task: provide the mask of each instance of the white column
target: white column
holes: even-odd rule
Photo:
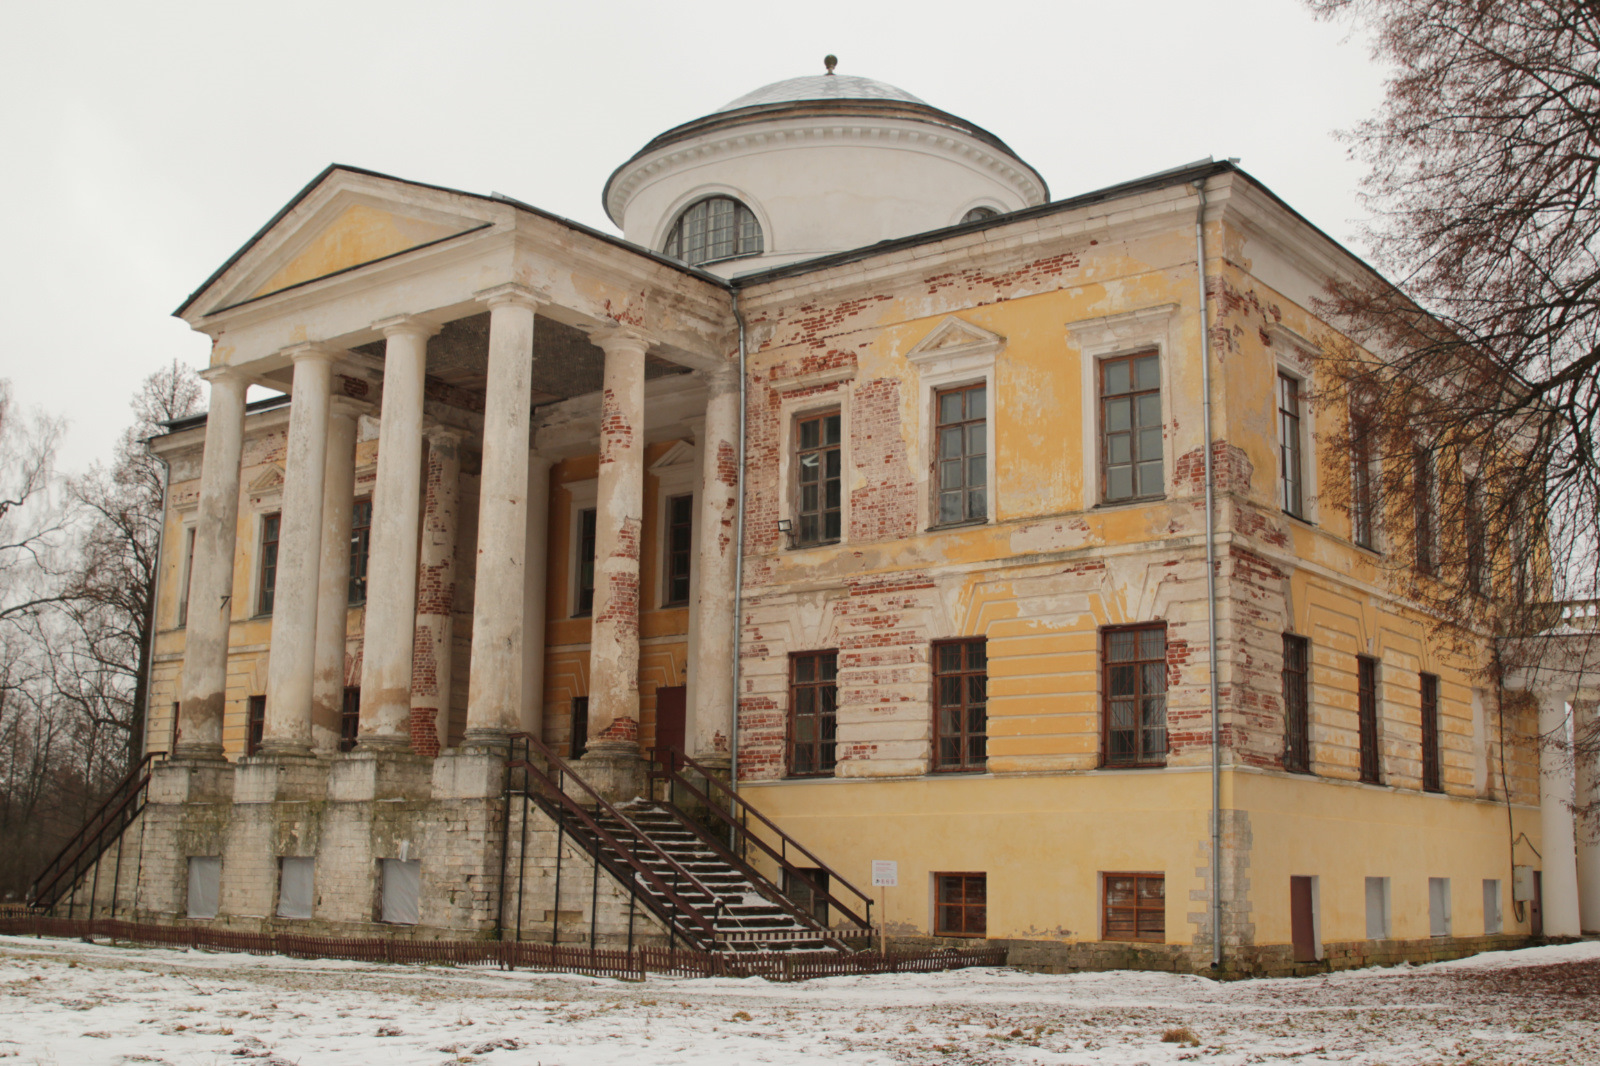
[[[218,367],[202,372],[210,387],[201,476],[201,488],[187,607],[183,681],[175,755],[191,758],[219,758],[223,755],[222,724],[225,703],[229,629],[231,614],[245,406],[247,380],[232,368]]]
[[[312,739],[311,718],[322,534],[323,479],[327,460],[328,428],[334,351],[309,344],[289,352],[294,364],[277,564],[262,750],[264,754],[308,754]]]
[[[470,746],[499,747],[507,735],[520,729],[524,670],[524,634],[525,564],[533,344],[538,295],[513,283],[479,294],[491,310],[474,602],[473,635],[468,707],[467,742]]]
[[[341,732],[347,634],[350,548],[357,422],[361,406],[349,400],[335,397],[329,411],[323,492],[321,548],[318,582],[316,632],[312,695],[312,747],[321,752],[337,751]]]
[[[551,460],[535,451],[529,454],[524,593],[523,668],[521,730],[542,739],[545,662],[546,597],[548,568],[549,476]]]
[[[400,751],[409,746],[409,732],[421,478],[423,401],[427,339],[438,330],[433,322],[410,315],[374,323],[386,338],[378,459],[369,550],[369,571],[364,626],[358,747]]]
[[[693,757],[718,768],[729,766],[734,706],[732,656],[738,654],[738,640],[733,630],[738,522],[738,375],[733,369],[707,377],[709,389],[704,428],[700,435],[701,483],[698,495],[695,609],[691,619],[690,645],[694,656],[689,669],[692,684],[686,738]]]
[[[595,584],[590,652],[589,744],[585,759],[611,759],[638,754],[640,703],[638,684],[639,650],[639,581],[643,499],[645,414],[644,399],[646,338],[628,329],[609,328],[592,331],[592,339],[606,353],[601,414],[596,533]]]
[[[1574,793],[1570,748],[1566,740],[1566,705],[1563,696],[1539,693],[1540,767],[1540,806],[1542,877],[1542,908],[1544,932],[1548,936],[1579,936],[1580,930],[1574,825],[1571,807]]]
[[[1581,810],[1587,807],[1591,813],[1577,829],[1577,866],[1580,924],[1585,933],[1600,933],[1600,812],[1593,807],[1600,799],[1600,705],[1591,699],[1574,703],[1575,725],[1575,763],[1576,807]]]
[[[453,607],[456,584],[455,563],[459,503],[460,447],[463,435],[460,430],[429,426],[423,527],[420,551],[411,698],[411,741],[414,752],[435,756],[447,743],[452,677]]]

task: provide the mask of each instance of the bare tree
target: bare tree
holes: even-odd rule
[[[1351,455],[1350,467],[1327,490],[1358,519],[1383,528],[1394,583],[1444,621],[1441,631],[1502,637],[1491,673],[1539,671],[1539,642],[1520,639],[1563,623],[1595,632],[1585,613],[1552,609],[1552,603],[1600,595],[1600,460],[1595,443],[1600,390],[1600,6],[1558,0],[1307,0],[1322,17],[1347,19],[1371,31],[1375,56],[1393,70],[1379,114],[1345,135],[1353,155],[1369,165],[1363,188],[1372,219],[1363,237],[1394,283],[1372,276],[1336,283],[1321,310],[1349,336],[1332,340],[1322,362],[1319,402],[1334,414],[1330,441]],[[1600,738],[1579,737],[1580,747],[1600,747]]]

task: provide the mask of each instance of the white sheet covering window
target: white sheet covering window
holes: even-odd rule
[[[280,883],[277,916],[294,919],[308,919],[312,917],[314,897],[314,862],[313,858],[293,857],[283,857],[280,861]]]
[[[1433,937],[1452,936],[1451,903],[1451,882],[1449,878],[1429,878],[1429,889],[1430,932]]]
[[[1365,882],[1367,938],[1376,940],[1389,938],[1391,934],[1390,915],[1390,883],[1388,877],[1366,877]]]
[[[219,911],[221,857],[190,856],[188,860],[187,916],[191,918],[214,919]]]
[[[382,859],[382,921],[397,924],[417,924],[419,920],[420,872],[420,862],[415,860]]]

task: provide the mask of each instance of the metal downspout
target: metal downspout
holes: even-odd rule
[[[1208,299],[1204,267],[1206,256],[1204,225],[1206,202],[1205,178],[1193,183],[1198,195],[1196,223],[1197,276],[1201,333],[1205,502],[1205,530],[1211,736],[1211,924],[1213,944],[1212,968],[1220,968],[1223,963],[1221,884],[1221,768],[1217,630],[1214,483],[1213,471]]]
[[[731,292],[732,308],[738,330],[739,415],[738,424],[738,499],[735,542],[735,578],[731,666],[733,697],[730,730],[730,787],[736,796],[739,788],[739,741],[742,611],[742,601],[747,452],[746,447],[747,422],[746,323],[739,306],[739,292],[734,288]]]

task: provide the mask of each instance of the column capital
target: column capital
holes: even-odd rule
[[[369,402],[358,400],[352,397],[339,395],[333,397],[330,403],[330,417],[342,417],[354,419],[373,410],[373,405]]]
[[[721,365],[699,369],[694,372],[694,376],[703,382],[712,393],[736,390],[739,383],[739,373],[736,365],[728,363]]]
[[[422,432],[424,437],[432,444],[440,444],[449,443],[458,445],[468,436],[465,430],[435,422],[429,422],[424,425]]]
[[[547,292],[514,282],[495,286],[474,292],[474,299],[486,304],[492,309],[498,306],[521,306],[536,312],[543,306],[548,305],[552,302]]]
[[[331,364],[343,354],[343,350],[335,347],[319,343],[305,343],[284,349],[281,354],[293,363],[297,364],[303,361],[324,361]]]
[[[397,335],[418,335],[424,338],[432,337],[440,331],[442,325],[431,318],[419,315],[401,314],[378,320],[371,325],[373,329],[383,334],[386,338]]]
[[[639,331],[616,323],[606,323],[578,327],[589,336],[591,342],[609,354],[614,350],[646,352],[651,343],[651,338]]]
[[[210,384],[232,384],[249,385],[251,376],[240,369],[231,365],[224,364],[205,368],[197,373],[200,378]]]

